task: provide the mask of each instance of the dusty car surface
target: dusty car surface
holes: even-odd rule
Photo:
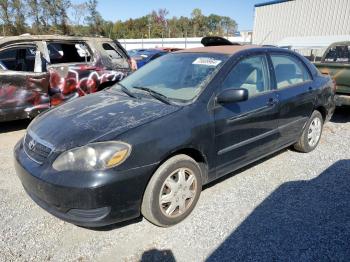
[[[142,215],[154,224],[161,226],[171,226],[185,219],[194,208],[204,185],[250,163],[291,145],[301,152],[311,152],[319,143],[324,122],[330,119],[334,110],[334,84],[330,77],[322,75],[313,65],[302,56],[287,50],[254,46],[213,46],[185,50],[169,54],[152,61],[111,88],[64,104],[41,115],[31,123],[24,138],[17,143],[14,150],[16,171],[26,191],[36,203],[57,217],[78,225],[94,227],[102,226],[134,218]]]
[[[0,122],[17,119],[32,118],[42,111],[74,98],[98,91],[117,82],[125,77],[130,71],[127,53],[115,42],[106,38],[89,38],[58,36],[35,36],[26,35],[17,37],[5,37],[0,39]]]
[[[329,46],[323,56],[320,62],[314,64],[322,73],[331,75],[334,79],[336,83],[336,104],[339,106],[350,106],[350,42],[337,42]]]

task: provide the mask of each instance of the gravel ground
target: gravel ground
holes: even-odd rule
[[[350,259],[350,110],[342,110],[337,112],[331,122],[326,124],[320,145],[314,152],[307,154],[298,153],[292,150],[285,150],[206,187],[193,213],[182,223],[167,229],[159,228],[142,219],[100,230],[85,229],[62,221],[48,214],[32,202],[23,190],[14,170],[12,156],[12,148],[24,133],[27,122],[1,123],[0,128],[0,261],[175,261],[240,261],[244,260],[323,261],[344,261]]]

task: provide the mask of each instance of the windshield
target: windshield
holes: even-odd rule
[[[206,84],[224,63],[228,59],[227,55],[220,54],[200,53],[176,53],[172,54],[169,54],[151,62],[138,70],[120,82],[124,86],[134,93],[141,88],[140,87],[150,89],[172,100],[177,100],[181,102],[189,101],[195,98],[201,91]],[[117,84],[112,88],[120,88]]]

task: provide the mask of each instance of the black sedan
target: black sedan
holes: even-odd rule
[[[30,125],[24,138],[18,142],[14,150],[16,171],[26,191],[36,203],[55,216],[78,225],[93,227],[102,226],[142,216],[158,226],[171,226],[185,219],[195,207],[203,185],[281,149],[292,145],[301,152],[311,152],[319,143],[324,122],[329,120],[334,110],[334,84],[329,77],[321,75],[316,68],[303,57],[291,51],[268,47],[248,46],[211,46],[172,53],[153,61],[107,90],[80,98],[55,108],[37,117]]]

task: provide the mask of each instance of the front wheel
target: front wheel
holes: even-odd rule
[[[317,146],[320,140],[322,132],[323,126],[323,118],[320,112],[318,111],[314,111],[309,120],[299,140],[294,146],[295,149],[301,152],[305,152],[305,153],[313,151]]]
[[[160,166],[152,177],[145,191],[142,203],[141,210],[144,217],[152,223],[162,227],[166,227],[177,224],[186,218],[191,213],[197,202],[202,188],[201,171],[199,166],[193,159],[186,155],[177,155],[167,160]]]

